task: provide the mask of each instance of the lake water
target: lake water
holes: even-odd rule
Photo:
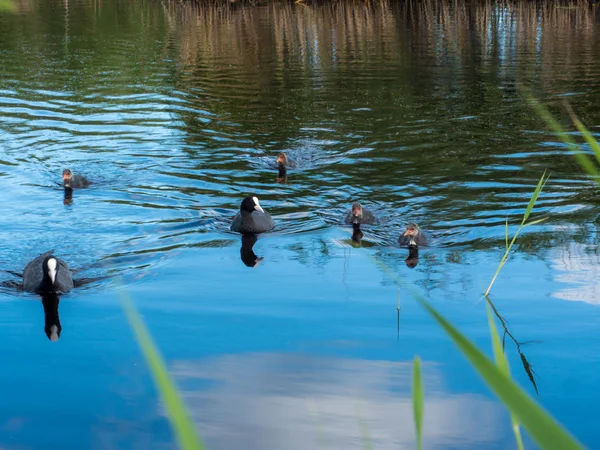
[[[398,282],[420,292],[488,355],[491,349],[483,294],[502,256],[506,218],[513,234],[543,170],[551,174],[531,218],[549,217],[545,223],[526,228],[490,295],[507,326],[506,349],[514,378],[586,446],[599,449],[600,315],[598,190],[525,100],[519,87],[527,87],[570,129],[565,98],[593,133],[600,134],[600,29],[597,9],[561,5],[500,7],[432,2],[316,5],[298,3],[251,6],[143,0],[0,0],[0,270],[1,353],[6,361],[0,374],[0,449],[163,449],[177,446],[151,378],[123,311],[121,297],[130,295],[152,333],[209,449],[362,449],[369,440],[376,449],[415,448],[411,398],[412,359],[421,357],[426,397],[424,436],[426,449],[515,449],[508,413],[406,288],[400,288],[401,310],[397,315]],[[11,288],[28,260],[52,248],[87,282],[53,303]],[[260,236],[251,250],[228,227],[243,198],[255,193],[276,221],[275,231]],[[362,246],[352,245],[351,230],[342,220],[354,200],[375,212],[380,223],[364,227]],[[428,232],[431,245],[419,251],[418,266],[396,239],[411,220]],[[65,201],[60,178],[65,166],[93,181]],[[298,163],[285,182],[278,180],[273,160],[283,150]],[[48,340],[44,329],[61,321],[59,341]],[[533,368],[536,391],[521,357]]]

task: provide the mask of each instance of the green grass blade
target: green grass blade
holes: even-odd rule
[[[539,103],[537,100],[530,95],[527,95],[528,100],[534,109],[546,123],[549,128],[553,131],[574,154],[575,157],[582,168],[600,184],[600,180],[596,177],[600,177],[600,173],[594,163],[592,159],[582,152],[571,135],[567,133],[564,129],[554,118],[547,108]]]
[[[544,217],[544,218],[537,219],[533,221],[531,221],[523,225],[523,228],[540,223],[545,221],[548,220],[548,217]]]
[[[570,115],[573,122],[584,138],[593,151],[597,161],[600,163],[600,145],[585,126],[581,122],[577,117],[572,109],[568,103],[566,103],[565,106]]]
[[[508,239],[508,218],[505,227],[505,243],[506,249],[504,254],[484,294],[484,297],[488,295],[502,268],[508,259],[511,250],[520,232],[527,226],[542,222],[548,218],[537,219],[529,223],[525,223],[531,212],[549,177],[546,176],[546,171],[544,171],[534,190],[525,212],[521,223],[509,244]]]
[[[544,171],[531,197],[522,219],[521,225],[525,224],[543,188],[549,177],[546,177],[546,171]]]
[[[422,450],[422,429],[423,423],[424,401],[424,393],[421,375],[420,364],[420,358],[415,356],[413,367],[413,383],[412,387],[413,407],[417,445],[417,450]]]
[[[497,366],[506,376],[510,378],[510,371],[508,361],[504,353],[503,346],[499,337],[494,319],[488,298],[486,297],[487,302],[486,305],[488,317],[488,323],[490,331],[495,361]],[[510,413],[511,420],[518,450],[524,450],[519,422],[518,421],[514,414]]]
[[[583,448],[571,435],[499,368],[490,360],[467,338],[452,325],[439,313],[423,299],[417,297],[418,300],[446,332],[486,383],[508,409],[524,427],[536,443],[544,450],[566,450]]]
[[[199,436],[175,385],[169,376],[166,366],[149,333],[142,319],[130,300],[123,293],[121,297],[125,313],[148,365],[153,379],[163,401],[166,412],[177,439],[179,446],[182,450],[204,450],[205,448]]]

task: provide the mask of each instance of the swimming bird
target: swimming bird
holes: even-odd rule
[[[296,164],[293,160],[289,159],[286,153],[282,152],[277,156],[277,160],[278,174],[277,181],[281,182],[285,182],[287,179],[287,168],[295,168]]]
[[[69,268],[66,262],[54,256],[53,255],[53,249],[37,257],[28,263],[25,268],[23,274],[23,289],[29,292],[38,293],[61,292],[65,293],[71,290],[74,286],[72,276]]]
[[[375,217],[373,213],[363,208],[361,204],[357,202],[352,205],[352,209],[347,215],[345,219],[345,223],[350,224],[375,224]]]
[[[424,232],[420,229],[416,223],[410,223],[407,227],[405,232],[399,238],[399,244],[403,246],[427,246],[427,240]]]
[[[233,219],[230,229],[235,232],[256,234],[269,231],[274,228],[274,222],[270,214],[262,209],[256,196],[245,197],[240,206],[240,211]]]
[[[62,179],[63,177],[63,184],[65,189],[72,188],[87,188],[91,183],[87,178],[81,175],[73,175],[72,171],[68,168],[63,170]]]

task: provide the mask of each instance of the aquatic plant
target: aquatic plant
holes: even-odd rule
[[[488,287],[483,296],[488,296],[494,283],[496,280],[502,268],[507,262],[510,252],[519,234],[524,228],[541,222],[547,220],[547,218],[542,218],[528,222],[527,221],[536,202],[543,188],[549,177],[544,172],[537,185],[531,197],[524,214],[521,223],[509,244],[508,219],[506,220],[505,235],[505,252]]]
[[[492,311],[493,305],[489,297],[489,293],[501,269],[506,263],[517,236],[524,227],[540,222],[545,219],[539,219],[527,222],[533,208],[548,178],[544,172],[537,185],[526,208],[519,227],[509,244],[508,223],[506,224],[505,247],[505,252],[495,273],[484,295],[487,302],[488,324],[490,331],[495,360],[495,364],[480,351],[467,337],[462,334],[417,292],[413,289],[409,288],[417,300],[448,335],[474,368],[509,411],[517,445],[519,450],[524,448],[520,429],[521,425],[526,429],[537,444],[543,449],[578,449],[583,447],[521,388],[511,379],[508,363],[498,335]],[[413,401],[416,405],[420,400],[414,398],[418,389],[413,387]],[[415,410],[415,422],[418,423],[416,408]]]
[[[541,449],[554,450],[566,450],[583,448],[572,436],[507,375],[508,366],[501,361],[505,356],[496,359],[500,362],[500,366],[496,364],[486,356],[465,336],[461,333],[431,305],[417,293],[416,299],[434,319],[447,334],[490,388],[514,417],[513,424],[520,423],[528,432]],[[494,328],[490,328],[495,352],[503,353],[499,348],[499,339]],[[488,320],[493,322],[493,318],[488,305]],[[517,442],[523,449],[519,431]]]
[[[422,450],[422,432],[423,424],[422,426],[424,407],[424,396],[420,365],[420,358],[416,356],[413,363],[413,380],[412,387],[413,409],[415,425],[415,430],[417,441],[417,450]]]
[[[495,308],[488,295],[501,269],[506,263],[508,256],[518,234],[524,227],[540,222],[544,219],[527,222],[528,217],[548,178],[544,174],[539,181],[527,207],[520,226],[509,245],[508,236],[508,223],[506,224],[505,253],[485,293],[488,320],[495,360],[495,365],[470,341],[455,328],[437,311],[415,292],[416,298],[444,330],[467,358],[472,366],[496,394],[509,411],[518,448],[524,448],[520,430],[520,423],[542,449],[578,449],[583,447],[542,408],[532,399],[511,379],[508,363],[499,338],[492,312]],[[573,154],[583,169],[600,185],[599,171],[593,160],[579,148],[571,134],[567,133],[546,108],[530,95],[526,94],[533,107]],[[570,106],[565,104],[573,122],[592,151],[597,163],[600,163],[600,145],[585,126],[581,123]],[[419,420],[415,409],[415,423]],[[423,400],[415,399],[413,394],[415,404]],[[414,387],[413,392],[418,391]]]
[[[176,386],[170,377],[163,359],[143,321],[132,302],[125,292],[121,290],[121,300],[127,318],[146,361],[155,385],[161,396],[167,416],[170,422],[180,448],[184,450],[204,450],[205,447],[183,402]]]
[[[600,172],[597,166],[600,162],[600,145],[585,126],[578,119],[570,105],[565,101],[564,105],[574,124],[579,131],[590,148],[595,158],[593,159],[584,152],[576,142],[572,134],[567,132],[552,115],[549,110],[536,99],[526,90],[524,90],[527,99],[538,114],[546,123],[547,125],[567,147],[573,154],[577,161],[585,172],[595,181],[600,185]]]

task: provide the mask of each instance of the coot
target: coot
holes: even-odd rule
[[[274,222],[270,214],[262,209],[256,196],[251,196],[244,199],[241,204],[239,213],[234,218],[230,228],[233,231],[243,233],[252,233],[256,234],[266,232],[274,228]]]
[[[373,213],[363,208],[361,204],[357,202],[352,205],[352,209],[347,215],[345,219],[345,223],[350,224],[374,224],[376,220]]]
[[[72,188],[87,188],[91,183],[87,178],[81,175],[74,175],[70,169],[64,169],[62,174],[63,182],[65,189]]]
[[[399,244],[403,246],[427,246],[427,239],[423,231],[420,229],[416,223],[410,223],[407,227],[405,232],[399,238]]]
[[[26,291],[36,293],[61,292],[65,293],[71,290],[74,286],[72,276],[68,266],[66,262],[54,256],[52,251],[48,251],[29,262],[26,266],[23,273],[23,289]]]

